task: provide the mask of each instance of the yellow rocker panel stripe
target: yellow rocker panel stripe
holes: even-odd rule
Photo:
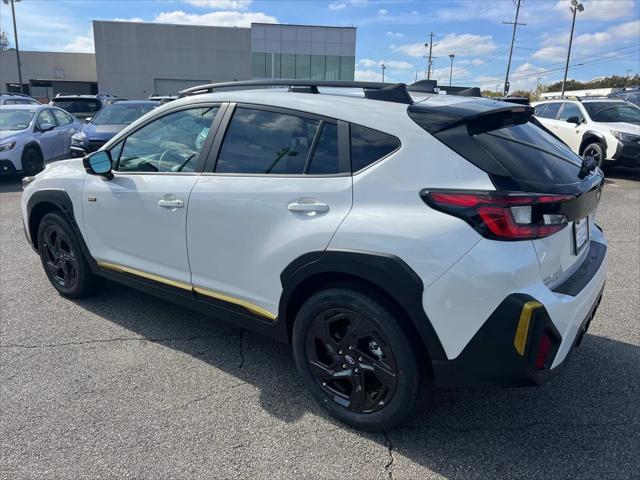
[[[185,290],[192,291],[210,297],[240,306],[256,314],[267,318],[271,320],[276,320],[277,316],[267,310],[243,300],[239,299],[211,290],[193,286],[189,284],[172,280],[166,278],[114,263],[98,260],[97,265],[102,268],[122,273],[127,273]]]

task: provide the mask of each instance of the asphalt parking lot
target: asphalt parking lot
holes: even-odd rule
[[[20,190],[18,181],[0,179],[0,478],[185,478],[476,479],[499,478],[639,478],[640,458],[640,173],[623,170],[610,172],[598,216],[610,243],[610,270],[603,302],[586,338],[562,374],[540,388],[504,389],[453,389],[432,391],[424,411],[404,428],[381,434],[360,433],[335,423],[315,404],[297,376],[287,348],[147,295],[109,282],[97,297],[80,301],[63,300],[49,284],[37,258],[24,239],[19,211]]]

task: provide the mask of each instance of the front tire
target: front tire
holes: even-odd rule
[[[40,222],[37,235],[38,241],[38,249],[43,267],[50,282],[61,295],[68,298],[80,298],[92,295],[103,284],[103,279],[94,274],[83,254],[78,240],[67,220],[58,213],[53,212],[45,215]]]
[[[591,156],[596,160],[597,164],[600,169],[604,169],[605,157],[605,150],[602,144],[598,142],[592,142],[585,147],[581,156],[585,159],[590,156]]]
[[[24,151],[21,158],[23,174],[26,176],[32,176],[38,173],[43,170],[44,166],[44,161],[42,155],[38,149],[34,147],[27,147]]]
[[[401,323],[401,318],[388,306],[368,295],[351,288],[334,287],[317,292],[306,301],[297,314],[292,334],[293,352],[296,365],[305,383],[319,403],[340,421],[359,429],[371,431],[381,431],[399,426],[421,405],[425,376],[419,367],[419,356]]]

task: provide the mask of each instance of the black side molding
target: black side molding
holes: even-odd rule
[[[293,261],[281,274],[281,280],[283,291],[279,304],[278,319],[291,327],[295,319],[289,312],[304,292],[304,287],[313,283],[315,279],[320,279],[343,275],[359,279],[374,286],[388,294],[405,313],[411,322],[431,359],[445,359],[446,355],[437,335],[424,310],[422,302],[424,287],[421,279],[403,260],[393,255],[369,252],[342,250],[329,250],[308,253]]]
[[[581,265],[572,275],[559,285],[553,289],[554,292],[572,296],[576,296],[580,293],[593,277],[602,264],[606,255],[607,245],[591,240],[588,254]]]

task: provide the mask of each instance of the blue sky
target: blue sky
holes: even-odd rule
[[[22,0],[16,7],[21,47],[26,50],[93,51],[91,19],[114,19],[152,22],[236,26],[248,26],[252,22],[274,22],[298,24],[315,24],[357,27],[356,78],[364,80],[380,80],[382,61],[387,66],[386,80],[407,82],[424,77],[426,65],[424,44],[430,31],[436,33],[434,40],[434,77],[447,84],[450,62],[448,55],[454,53],[453,83],[493,89],[504,80],[512,28],[502,21],[512,21],[515,14],[515,0],[423,0],[419,1],[345,0],[320,1],[312,0],[287,1],[283,0],[74,0]],[[584,12],[578,14],[569,78],[584,80],[610,74],[632,75],[640,71],[640,0],[583,0]],[[518,28],[511,75],[512,89],[533,89],[540,77],[543,84],[561,80],[571,23],[570,0],[523,0],[519,21],[528,24]],[[0,25],[13,39],[10,12],[4,4],[0,4]]]

